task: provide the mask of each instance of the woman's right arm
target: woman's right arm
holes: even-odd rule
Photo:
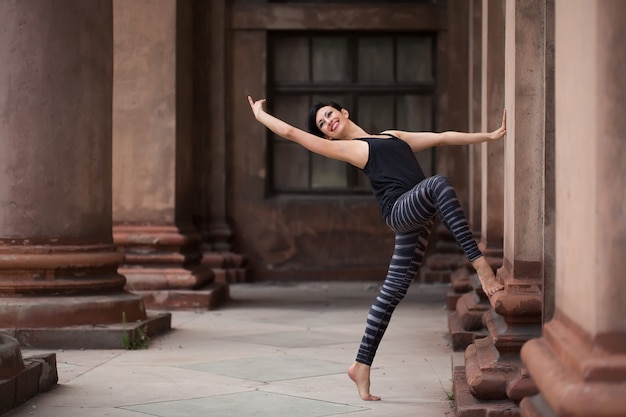
[[[326,157],[343,161],[353,163],[350,148],[351,144],[346,141],[330,141],[304,131],[285,122],[268,113],[262,108],[266,100],[262,99],[255,101],[248,95],[248,100],[255,117],[259,122],[276,134],[286,139],[297,143],[304,147],[308,150]]]

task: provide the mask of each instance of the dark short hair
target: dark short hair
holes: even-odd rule
[[[317,113],[321,108],[326,106],[330,106],[340,111],[344,108],[337,103],[333,101],[327,102],[319,102],[311,106],[308,117],[308,129],[309,133],[316,135],[320,137],[324,137],[323,133],[320,130],[317,125],[316,118]]]

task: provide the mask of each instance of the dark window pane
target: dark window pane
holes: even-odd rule
[[[312,188],[347,188],[346,163],[313,154],[312,163]]]
[[[349,81],[350,77],[348,53],[348,41],[346,37],[339,37],[323,36],[321,37],[314,37],[312,41],[312,50],[313,60],[312,77],[313,81],[322,82],[345,82]]]
[[[292,37],[276,37],[273,47],[273,70],[274,81],[279,82],[304,82],[309,81],[309,60],[308,37],[300,36],[294,36]]]
[[[357,173],[356,178],[356,189],[361,190],[370,190],[370,182],[366,175],[364,174],[362,170],[357,170],[356,173]]]
[[[414,131],[432,131],[433,127],[432,100],[431,96],[421,95],[401,95],[396,98],[397,114],[396,125],[398,129]]]
[[[306,130],[307,126],[306,120],[309,108],[309,97],[304,95],[282,95],[274,97],[272,105],[273,105],[273,112],[275,116],[301,129]]]
[[[432,41],[432,37],[425,37],[408,36],[398,38],[397,49],[397,82],[433,82]]]
[[[429,96],[407,95],[397,97],[398,117],[397,123],[400,130],[419,131],[432,131],[433,114],[432,113],[432,98]],[[423,170],[425,175],[429,176],[434,174],[433,158],[434,152],[433,148],[416,153],[416,156]]]
[[[275,142],[273,146],[273,186],[276,191],[298,191],[307,189],[309,184],[309,151],[296,144],[287,141]]]
[[[364,37],[359,39],[358,44],[358,81],[363,82],[380,83],[384,82],[388,83],[394,81],[394,68],[393,39],[390,35],[383,37]]]
[[[357,123],[367,132],[371,134],[377,134],[384,130],[395,128],[394,123],[395,100],[393,96],[379,96],[381,95],[372,96],[363,95],[358,98],[358,118]]]

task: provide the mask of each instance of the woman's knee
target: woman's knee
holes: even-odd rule
[[[434,182],[439,185],[439,184],[444,185],[450,185],[450,182],[447,176],[439,174],[436,174],[431,177],[433,182]]]

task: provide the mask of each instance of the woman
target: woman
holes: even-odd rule
[[[455,191],[446,178],[440,175],[425,178],[414,153],[435,146],[472,144],[502,139],[506,132],[506,112],[503,113],[502,126],[490,133],[467,133],[450,131],[441,133],[388,130],[378,134],[370,134],[351,120],[348,111],[334,102],[317,104],[313,106],[309,115],[309,133],[288,124],[264,111],[263,106],[265,99],[255,101],[248,95],[249,103],[256,119],[276,134],[301,145],[310,151],[334,159],[347,162],[362,170],[370,179],[372,190],[381,208],[384,220],[395,233],[395,248],[384,283],[368,314],[365,332],[355,361],[348,371],[348,375],[356,385],[362,400],[381,400],[370,393],[370,370],[376,351],[395,308],[405,295],[411,282],[420,267],[435,215],[439,215],[440,219],[452,234],[474,267],[486,294],[490,296],[504,288],[478,248],[463,212],[457,200]]]

